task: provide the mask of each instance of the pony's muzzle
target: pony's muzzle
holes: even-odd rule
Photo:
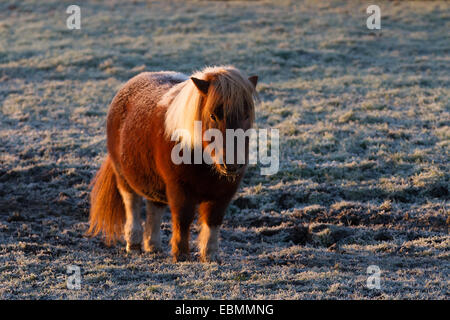
[[[236,175],[241,173],[245,167],[245,164],[228,164],[228,165],[224,163],[222,166],[222,168],[224,172],[225,175]]]

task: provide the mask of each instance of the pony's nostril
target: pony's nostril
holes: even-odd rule
[[[224,163],[224,169],[227,171],[232,172],[236,172],[242,169],[245,165],[243,164],[233,164],[225,165]]]

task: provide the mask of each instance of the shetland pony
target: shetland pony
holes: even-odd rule
[[[127,252],[140,252],[142,248],[148,252],[162,251],[160,230],[162,215],[166,206],[170,206],[172,225],[171,250],[174,262],[189,259],[189,230],[197,209],[201,226],[199,237],[200,256],[202,261],[211,261],[217,259],[219,229],[226,209],[237,190],[247,165],[215,161],[211,164],[174,163],[171,158],[171,151],[178,142],[193,149],[197,148],[205,149],[208,143],[202,139],[198,141],[182,135],[177,142],[170,139],[176,130],[182,129],[194,136],[194,121],[201,121],[202,133],[211,128],[219,129],[225,136],[226,129],[250,129],[254,121],[254,104],[256,93],[257,76],[246,78],[236,68],[229,66],[218,67],[209,67],[188,77],[183,74],[172,72],[147,72],[139,74],[127,82],[114,97],[107,116],[107,145],[108,155],[94,178],[91,194],[90,225],[88,232],[92,237],[102,232],[108,245],[113,243],[123,235]],[[146,220],[143,227],[140,218],[143,198],[146,202]],[[221,152],[225,155],[227,145],[224,141]],[[246,155],[248,160],[248,148],[244,148]]]

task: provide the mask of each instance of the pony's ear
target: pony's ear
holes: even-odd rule
[[[196,78],[195,77],[191,77],[191,79],[199,91],[204,95],[205,95],[209,92],[208,91],[210,83],[207,81]]]
[[[256,76],[252,76],[247,79],[253,84],[253,85],[256,90],[256,86],[258,81],[258,76],[254,75]]]

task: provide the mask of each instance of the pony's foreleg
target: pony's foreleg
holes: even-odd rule
[[[140,253],[141,249],[143,234],[143,230],[141,220],[141,216],[142,198],[135,193],[119,185],[118,188],[120,193],[122,197],[125,208],[126,216],[126,220],[124,230],[124,237],[127,244],[126,247],[127,252],[132,253]]]
[[[184,190],[180,190],[176,188],[171,188],[167,187],[166,192],[168,198],[172,219],[172,234],[171,243],[173,259],[175,262],[180,261],[189,260],[189,229],[195,215],[195,205],[190,198],[189,198],[184,194]]]
[[[224,203],[208,202],[200,203],[199,210],[201,229],[199,239],[200,259],[204,262],[219,261],[218,250],[219,231],[227,205]]]
[[[144,250],[147,252],[157,252],[162,251],[161,240],[161,222],[165,207],[148,200],[146,200],[146,219],[144,231]]]
[[[218,254],[218,241],[220,226],[213,226],[206,223],[202,223],[199,238],[200,259],[203,262],[219,261]]]
[[[189,244],[189,232],[190,226],[193,220],[195,212],[194,208],[184,208],[180,210],[176,209],[172,211],[172,234],[171,243],[173,259],[175,261],[182,261],[189,260],[190,255]]]

